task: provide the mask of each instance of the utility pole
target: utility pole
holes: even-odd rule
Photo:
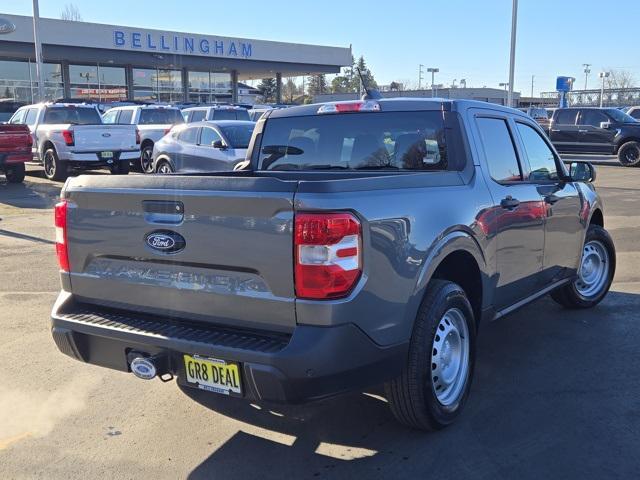
[[[508,85],[509,87],[507,95],[507,106],[512,107],[513,105],[513,94],[514,76],[515,60],[516,38],[517,16],[518,0],[513,0],[512,13],[511,40],[510,56],[509,73],[509,80]]]
[[[588,78],[589,75],[591,71],[589,67],[593,64],[589,64],[585,63],[584,65],[583,63],[584,68],[585,78],[584,90],[587,90]]]
[[[508,88],[510,84],[507,82],[502,82],[498,84],[500,87],[504,87],[505,92],[506,96],[505,106],[510,106],[508,105],[509,99],[509,95]]]
[[[601,79],[601,85],[600,104],[600,108],[604,107],[603,106],[604,89],[605,83],[605,78],[607,78],[610,76],[610,72],[600,71],[599,76]]]
[[[439,68],[429,67],[428,69],[427,67],[427,72],[431,73],[432,79],[431,83],[432,93],[432,98],[435,97],[435,83],[434,79],[435,77],[435,73],[437,73],[439,72]]]
[[[531,97],[533,100],[534,92],[534,81],[535,75],[532,75],[531,80]]]
[[[418,90],[421,90],[422,88],[423,73],[423,69],[424,65],[423,64],[419,64],[419,76],[418,80],[419,80],[418,86]]]
[[[33,0],[33,20],[34,38],[35,52],[36,72],[36,76],[38,97],[38,101],[41,102],[44,100],[43,71],[42,56],[42,50],[39,33],[39,9],[38,0]]]

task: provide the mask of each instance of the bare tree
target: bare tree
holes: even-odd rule
[[[605,78],[605,87],[608,89],[623,89],[632,88],[636,86],[636,80],[631,72],[627,70],[617,69],[609,69],[610,75]]]
[[[65,4],[64,9],[60,12],[60,17],[62,20],[75,21],[82,21],[82,17],[78,8],[74,3],[68,3],[70,4]]]

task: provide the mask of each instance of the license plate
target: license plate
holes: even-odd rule
[[[114,153],[110,151],[100,152],[101,159],[102,158],[104,159],[113,158],[114,154]]]
[[[219,359],[203,357],[196,355],[183,354],[187,384],[201,389],[223,394],[228,395],[242,395],[241,382],[238,364]]]

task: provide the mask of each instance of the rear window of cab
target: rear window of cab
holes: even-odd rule
[[[261,141],[258,170],[409,170],[437,171],[450,169],[445,131],[444,113],[439,110],[426,111],[320,114],[311,116],[271,118],[265,124]]]

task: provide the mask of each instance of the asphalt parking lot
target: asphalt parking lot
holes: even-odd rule
[[[0,381],[0,477],[5,478],[212,478],[216,479],[277,478],[485,478],[489,479],[592,478],[638,478],[640,471],[640,245],[640,170],[600,165],[596,185],[605,201],[605,224],[616,242],[618,266],[611,292],[598,308],[588,311],[566,311],[545,298],[505,318],[487,325],[480,331],[476,374],[466,411],[456,425],[433,435],[407,430],[395,423],[378,388],[302,407],[256,405],[196,391],[192,401],[172,383],[144,382],[129,375],[82,364],[59,353],[50,337],[48,315],[58,289],[57,263],[53,250],[52,208],[60,187],[31,172],[24,185],[8,185],[0,178]]]

